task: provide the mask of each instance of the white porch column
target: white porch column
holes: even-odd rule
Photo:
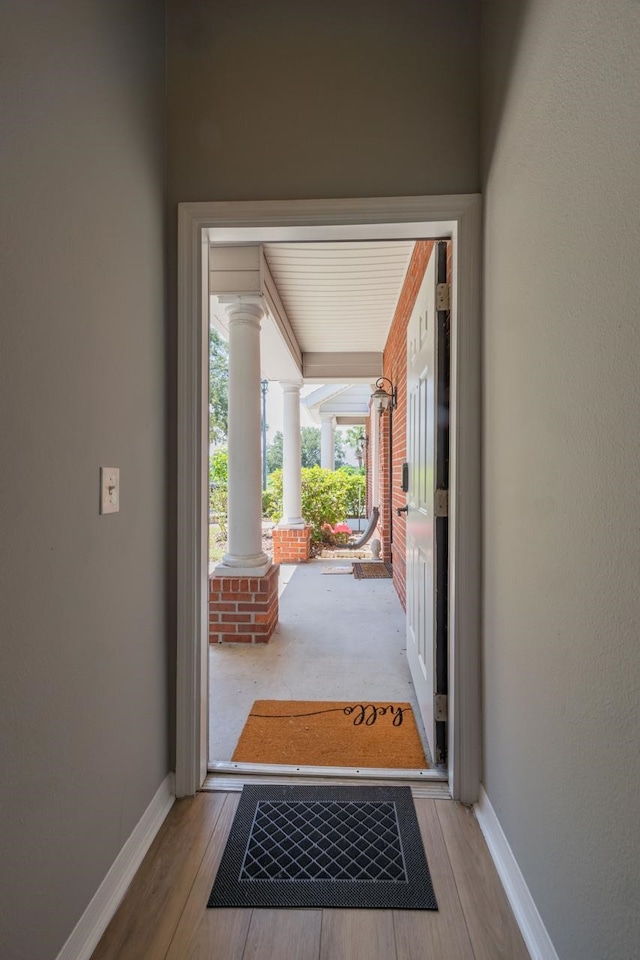
[[[263,576],[273,562],[262,550],[261,460],[260,324],[264,311],[258,298],[219,298],[224,303],[229,321],[228,499],[228,551],[214,572],[218,576]]]
[[[380,507],[380,466],[379,462],[380,450],[380,441],[379,437],[380,427],[379,412],[375,403],[372,402],[370,412],[370,454],[371,472],[370,476],[371,490],[371,507]]]
[[[334,461],[335,447],[335,416],[321,413],[321,467],[330,470],[334,470],[335,460]]]
[[[294,381],[282,381],[283,397],[283,515],[280,526],[295,527],[305,527],[302,516],[301,471],[300,391],[302,382]]]

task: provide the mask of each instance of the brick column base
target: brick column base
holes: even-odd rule
[[[272,531],[273,553],[275,563],[289,563],[308,562],[310,555],[311,524],[301,528],[274,527]]]
[[[209,579],[209,643],[231,642],[242,643],[267,643],[273,633],[278,621],[278,582],[279,566],[274,563],[263,577],[223,577],[212,575]]]

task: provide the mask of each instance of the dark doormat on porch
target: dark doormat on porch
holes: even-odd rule
[[[386,578],[392,578],[392,567],[390,563],[386,562],[353,562],[353,573],[355,579]]]
[[[269,786],[245,786],[207,906],[268,908],[297,907],[326,907],[437,910],[437,904],[409,787]]]

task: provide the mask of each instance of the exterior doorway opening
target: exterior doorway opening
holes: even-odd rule
[[[263,282],[280,305],[279,318],[291,330],[305,357],[313,347],[327,347],[322,353],[339,357],[340,371],[358,373],[370,364],[369,382],[309,384],[275,380],[280,371],[288,378],[295,356],[266,333],[266,349],[261,352],[262,446],[262,549],[279,567],[278,622],[269,636],[251,632],[254,620],[265,620],[268,601],[258,598],[253,610],[246,595],[235,611],[233,595],[216,591],[209,604],[209,773],[220,775],[321,775],[332,769],[333,775],[432,782],[446,781],[446,719],[434,720],[435,695],[446,699],[447,661],[446,640],[447,542],[446,517],[434,522],[435,486],[445,489],[448,454],[448,297],[437,311],[436,288],[449,285],[450,241],[417,240],[269,244],[251,249],[212,245],[210,253],[210,461],[215,468],[210,474],[209,576],[217,588],[216,564],[225,556],[219,542],[228,522],[218,514],[228,491],[228,420],[220,396],[228,387],[228,369],[220,369],[220,337],[229,340],[226,306],[233,293],[250,285],[244,268],[260,264],[266,275]],[[373,545],[344,532],[359,507],[354,502],[362,499]],[[295,513],[303,515],[304,527],[285,513],[286,483],[299,484]],[[357,431],[361,463],[345,463],[345,442]],[[398,745],[408,740],[398,723],[414,726],[421,745],[403,752]],[[259,739],[250,733],[261,710],[275,717]],[[367,580],[354,580],[351,558],[363,560],[356,572]],[[327,720],[343,737],[328,737]],[[292,448],[296,463],[282,467]],[[284,726],[287,738],[268,735]],[[352,347],[366,343],[368,358]],[[366,741],[376,745],[367,762]],[[386,727],[382,748],[380,727]]]
[[[462,523],[466,503],[464,497],[460,498],[459,471],[460,460],[466,461],[470,481],[478,467],[473,458],[477,453],[475,433],[477,412],[469,405],[470,415],[463,417],[465,394],[468,402],[477,387],[473,380],[477,346],[473,341],[477,336],[477,266],[475,259],[478,240],[477,198],[448,198],[451,207],[459,206],[451,219],[420,218],[415,221],[394,217],[387,222],[380,222],[381,207],[386,207],[387,216],[400,201],[351,201],[350,204],[362,204],[359,214],[365,222],[312,223],[314,217],[307,212],[296,222],[303,210],[299,204],[275,204],[265,219],[265,205],[222,204],[184,205],[181,209],[181,265],[180,278],[181,352],[187,363],[180,365],[183,378],[181,387],[190,387],[189,391],[181,389],[181,425],[186,428],[182,438],[186,441],[181,451],[180,532],[183,544],[197,547],[194,566],[181,569],[180,598],[184,605],[181,611],[181,627],[186,628],[186,634],[181,632],[184,642],[179,646],[178,729],[178,789],[181,793],[180,776],[191,777],[192,789],[196,789],[204,780],[211,758],[207,749],[207,731],[209,716],[209,691],[208,687],[210,648],[208,640],[209,609],[207,538],[203,521],[207,520],[205,473],[202,454],[205,450],[207,410],[203,378],[206,367],[206,346],[212,292],[210,262],[212,249],[242,247],[255,257],[256,248],[279,243],[305,245],[308,252],[315,244],[316,251],[324,244],[323,254],[337,243],[351,244],[351,249],[362,247],[363,241],[389,245],[390,240],[409,242],[413,253],[425,235],[444,241],[441,246],[449,249],[450,283],[439,281],[450,289],[438,312],[435,307],[436,285],[432,278],[429,282],[433,287],[433,321],[424,328],[432,331],[438,313],[447,313],[450,318],[450,339],[452,363],[451,418],[456,430],[452,444],[451,494],[456,506],[448,520],[451,546],[444,554],[449,590],[444,606],[448,619],[449,633],[445,644],[450,669],[460,663],[462,669],[452,671],[455,679],[448,697],[440,700],[432,699],[427,713],[421,712],[421,720],[429,723],[449,721],[450,731],[440,745],[449,746],[448,756],[441,754],[439,758],[447,761],[446,771],[453,796],[463,799],[474,791],[478,773],[474,766],[479,760],[479,751],[473,749],[474,732],[469,733],[465,726],[471,715],[469,709],[473,704],[468,700],[463,708],[460,695],[465,682],[472,690],[477,684],[477,622],[467,636],[468,648],[461,659],[461,653],[466,648],[459,628],[466,617],[471,625],[477,615],[474,577],[467,581],[470,587],[464,598],[456,593],[456,584],[460,577],[461,543],[475,528],[476,523],[474,498],[469,496],[469,525]],[[416,583],[425,579],[424,560],[434,561],[435,540],[425,540],[425,523],[418,523],[410,540],[409,549],[400,536],[393,539],[392,501],[389,491],[398,487],[408,499],[406,505],[408,516],[398,515],[396,530],[402,529],[402,523],[410,523],[412,508],[418,517],[424,514],[423,503],[417,495],[419,483],[425,484],[425,478],[434,468],[424,459],[414,476],[410,476],[410,467],[392,461],[391,427],[397,407],[397,386],[385,376],[384,353],[389,344],[385,342],[382,350],[357,351],[351,350],[313,350],[313,337],[301,350],[295,334],[289,344],[289,358],[299,361],[295,373],[288,381],[330,383],[337,381],[374,384],[381,377],[390,384],[390,395],[396,394],[392,410],[388,411],[388,437],[384,438],[384,412],[378,409],[377,427],[379,486],[378,495],[382,517],[381,538],[388,538],[387,558],[399,566],[402,559],[412,572],[413,583],[404,589],[419,617],[410,620],[415,633],[426,628],[428,619],[433,614],[435,630],[436,605],[434,571],[430,574],[434,592],[431,613],[426,608],[424,594],[417,598]],[[437,432],[437,398],[434,393],[434,385],[437,381],[437,369],[430,365],[431,386],[423,376],[421,413],[420,401],[412,407],[405,386],[404,407],[404,430],[410,443],[412,432],[417,436],[428,435],[426,420],[429,403],[436,414],[433,418],[434,444]],[[268,574],[261,566],[262,558],[258,551],[248,554],[246,548],[239,558],[249,558],[250,568],[233,569],[239,555],[230,552],[231,568],[223,570],[218,582],[222,588],[232,572],[246,589],[251,583]],[[263,284],[262,291],[273,310],[280,339],[286,338],[293,332],[277,287],[264,286],[264,273],[258,281]],[[233,292],[241,307],[232,317],[239,325],[249,326],[254,322],[255,312],[247,319],[247,300],[256,293],[251,285],[256,280],[243,277],[248,284]],[[183,456],[189,447],[193,450],[199,446],[199,466],[188,476]],[[291,597],[298,576],[301,585],[312,569],[299,567],[286,589]],[[421,774],[427,779],[443,779],[443,768],[432,767]],[[289,773],[305,773],[321,776],[329,771],[307,770],[294,771],[280,770],[270,772],[281,777]],[[405,200],[418,210],[432,208],[432,200]],[[407,338],[408,324],[403,332],[407,372],[411,356],[411,346]],[[387,473],[380,469],[380,457],[386,441],[389,457]],[[228,303],[232,296],[227,288],[212,291],[219,301]],[[431,496],[431,516],[429,520],[433,532],[436,526],[437,498]],[[344,206],[341,202],[328,202],[324,211],[333,210],[330,219],[341,220],[334,212]],[[181,683],[185,680],[191,680],[191,698],[181,696]],[[460,391],[462,369],[465,356],[469,366],[464,390]],[[361,774],[360,770],[341,767],[335,775]],[[439,749],[437,736],[426,736],[433,753]],[[418,652],[418,662],[423,674],[427,665],[423,650]],[[274,225],[274,206],[280,210],[281,225]],[[190,718],[191,731],[181,729],[181,722]],[[291,506],[296,510],[295,497],[287,506],[285,486],[285,514]],[[258,389],[262,371],[257,365],[255,381]],[[242,461],[242,443],[235,458],[236,464]],[[411,551],[422,556],[420,563],[413,562]],[[244,357],[250,356],[251,348],[244,341]],[[470,326],[469,333],[460,321],[464,315]],[[460,747],[463,742],[470,751],[466,758]],[[463,342],[468,350],[468,356],[459,352]],[[242,402],[236,393],[236,410],[241,409]],[[322,219],[319,209],[314,209],[315,219]],[[474,486],[471,482],[465,493],[470,494]],[[464,569],[468,563],[468,555],[461,564]],[[350,332],[343,328],[343,340]],[[236,275],[231,281],[237,285],[239,279]],[[438,244],[431,243],[432,250],[437,250]],[[190,612],[191,624],[184,614]],[[382,489],[383,482],[388,483],[388,489]],[[191,671],[190,676],[183,671],[185,667]],[[350,584],[351,589],[364,585]],[[248,611],[243,610],[242,622]],[[352,208],[349,220],[354,220]],[[256,261],[249,259],[249,267]],[[230,409],[234,403],[230,395]],[[428,482],[435,481],[435,473]],[[344,364],[349,363],[349,374]],[[249,776],[254,771],[244,770]],[[285,517],[285,521],[298,518]],[[190,518],[191,524],[183,525]],[[249,632],[248,626],[241,633]],[[443,203],[439,209],[447,209]],[[437,295],[445,295],[442,289]]]

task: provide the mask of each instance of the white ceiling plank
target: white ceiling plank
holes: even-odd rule
[[[364,344],[369,351],[381,351],[385,343],[415,244],[414,240],[340,241],[304,243],[266,243],[263,247],[264,255],[296,339],[304,354],[358,353]]]

